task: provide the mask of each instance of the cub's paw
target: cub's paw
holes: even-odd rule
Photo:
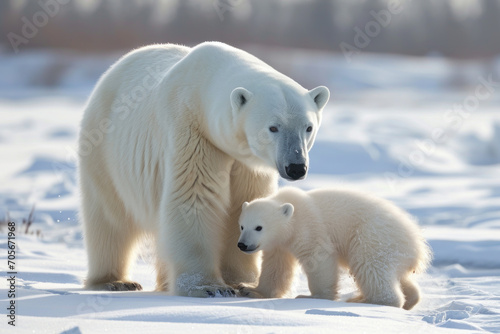
[[[295,299],[304,298],[314,298],[313,296],[309,295],[299,295],[295,297],[297,298]]]
[[[296,296],[296,299],[301,298],[318,299],[326,299],[333,300],[335,299],[330,296],[318,295],[300,295]]]
[[[90,287],[88,288],[94,290],[115,291],[140,291],[143,289],[141,285],[139,283],[135,282],[118,281],[114,281],[112,282],[102,283],[88,286]]]
[[[347,301],[346,299],[346,302],[357,303],[365,303],[365,300],[363,296],[361,295],[359,295],[348,299]]]

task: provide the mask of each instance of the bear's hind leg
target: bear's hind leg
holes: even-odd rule
[[[243,202],[252,200],[256,198],[266,197],[277,189],[277,175],[274,173],[267,174],[263,173],[257,173],[236,160],[231,167],[230,180],[230,192],[231,203],[228,220],[226,226],[226,236],[224,239],[225,246],[222,253],[221,264],[222,273],[224,281],[235,288],[240,286],[257,285],[260,272],[260,254],[244,254],[237,246],[238,241],[240,234],[240,229],[238,223]]]
[[[111,214],[105,215],[103,210],[95,201],[90,214],[84,210],[83,213],[85,224],[85,239],[88,258],[88,273],[85,283],[85,288],[95,290],[124,291],[142,290],[142,286],[138,283],[130,281],[128,277],[129,268],[134,258],[135,248],[139,234],[132,226],[130,221],[113,222],[108,221]]]
[[[242,285],[257,285],[259,274],[259,268],[258,266],[260,254],[245,254],[236,247],[239,238],[229,238],[224,241],[228,242],[227,247],[223,253],[222,276],[226,283],[236,289]],[[233,246],[237,250],[232,250]]]
[[[224,239],[225,244],[223,249],[221,261],[221,272],[225,283],[236,289],[241,285],[255,285],[258,283],[259,273],[259,254],[246,254],[240,250],[237,246],[240,233],[240,229],[238,223],[238,219],[241,212],[241,208],[231,214],[226,231],[226,235]]]

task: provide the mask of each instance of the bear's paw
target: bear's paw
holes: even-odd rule
[[[265,298],[256,288],[252,288],[252,287],[241,284],[238,288],[238,293],[241,297],[254,298]]]
[[[142,286],[138,283],[137,282],[119,281],[114,281],[112,282],[108,282],[95,285],[94,285],[90,287],[94,290],[115,291],[139,291],[143,290]]]
[[[208,298],[221,297],[236,297],[236,293],[235,290],[228,286],[222,285],[203,285],[199,286],[194,286],[183,292],[180,294],[192,297]]]

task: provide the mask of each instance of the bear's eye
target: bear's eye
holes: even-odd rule
[[[269,129],[270,131],[274,133],[277,132],[278,132],[278,128],[275,126],[271,126]]]
[[[242,227],[244,226],[239,227],[241,228],[241,230],[245,229]]]
[[[261,231],[262,230],[262,226],[258,226],[254,229],[257,231]]]
[[[306,130],[307,132],[311,132],[312,130],[312,126],[308,126]]]

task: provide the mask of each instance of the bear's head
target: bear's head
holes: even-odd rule
[[[281,241],[285,241],[282,237],[287,235],[288,225],[293,215],[294,209],[293,205],[289,203],[281,204],[275,201],[266,199],[258,199],[249,203],[247,202],[243,203],[241,216],[239,220],[240,232],[240,237],[237,245],[241,251],[249,254],[261,250],[269,250],[276,246]]]
[[[321,122],[322,110],[328,101],[330,94],[328,88],[320,86],[309,91],[299,86],[267,85],[250,87],[250,89],[239,87],[232,90],[230,97],[234,125],[241,128],[246,139],[240,153],[243,162],[253,167],[268,167],[278,171],[281,177],[291,181],[303,179],[307,173],[309,161],[308,152],[312,147]]]

